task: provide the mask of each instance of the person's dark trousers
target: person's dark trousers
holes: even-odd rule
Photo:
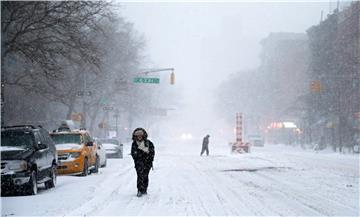
[[[149,174],[150,168],[148,167],[143,167],[139,168],[136,168],[137,176],[137,185],[138,191],[140,191],[142,193],[147,193],[147,191],[149,180],[148,176]]]
[[[201,155],[200,153],[201,156],[206,150],[206,154],[209,155],[209,150],[207,146],[203,146],[201,151]]]

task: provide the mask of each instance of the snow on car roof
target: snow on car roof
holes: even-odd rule
[[[67,131],[57,131],[50,133],[53,134],[79,134],[90,133],[86,130],[81,130],[75,129],[77,130]]]

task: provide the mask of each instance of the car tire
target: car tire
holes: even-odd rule
[[[45,183],[45,188],[47,189],[54,188],[56,184],[57,175],[56,172],[56,167],[57,166],[53,165],[51,170],[50,175],[51,180],[50,180],[46,182]]]
[[[119,151],[117,155],[119,156],[117,157],[121,159],[122,157],[123,159],[122,152],[122,151]]]
[[[87,176],[89,173],[88,165],[88,161],[86,157],[84,161],[83,172],[82,171],[81,176]]]
[[[36,195],[38,192],[37,180],[36,171],[32,171],[29,182],[26,187],[26,194],[29,195]]]
[[[93,168],[91,172],[94,173],[98,173],[99,171],[100,164],[100,160],[98,156],[96,156],[95,166],[94,170]]]
[[[106,167],[107,165],[107,159],[105,159],[105,163],[101,166],[103,167]]]

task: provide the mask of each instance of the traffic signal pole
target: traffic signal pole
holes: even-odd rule
[[[156,72],[167,71],[172,71],[172,73],[173,73],[175,69],[173,68],[162,68],[158,69],[154,69],[146,71],[141,72],[138,74],[145,74],[145,75]]]
[[[146,83],[159,84],[160,80],[157,78],[145,78],[137,77],[135,76],[142,75],[146,75],[157,72],[171,71],[170,78],[170,84],[172,84],[172,86],[175,82],[175,72],[174,74],[175,69],[173,68],[160,68],[158,69],[150,69],[139,72],[133,74],[134,78],[133,82],[136,83]],[[133,117],[134,101],[133,97],[135,97],[131,94],[129,94],[130,105],[129,106],[129,114],[128,119],[129,129],[131,130],[133,126]]]

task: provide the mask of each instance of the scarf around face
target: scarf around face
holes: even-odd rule
[[[139,149],[147,153],[149,153],[149,147],[146,147],[145,145],[145,141],[136,141],[137,145],[138,145],[138,149]]]

